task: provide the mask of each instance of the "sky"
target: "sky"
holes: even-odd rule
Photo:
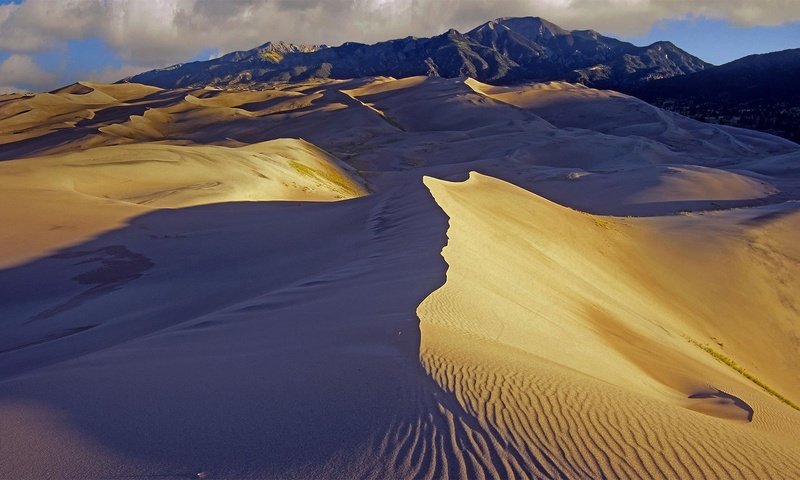
[[[568,29],[592,29],[642,46],[664,39],[707,61],[718,65],[746,55],[800,47],[800,0],[319,0],[0,0],[0,93],[15,91],[45,91],[81,80],[112,82],[142,71],[188,61],[208,59],[230,51],[248,49],[269,41],[281,40],[296,43],[338,45],[346,41],[373,42],[408,36],[433,36],[454,27],[463,32],[489,20],[505,16],[540,16]]]

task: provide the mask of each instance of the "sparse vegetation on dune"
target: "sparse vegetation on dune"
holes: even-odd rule
[[[334,184],[342,188],[345,192],[357,195],[360,191],[351,179],[347,178],[343,173],[334,168],[316,169],[302,163],[295,161],[289,161],[289,164],[294,170],[303,175]]]
[[[738,364],[736,361],[724,354],[712,348],[710,345],[701,343],[689,337],[685,337],[689,342],[703,350],[717,360],[731,368],[752,382],[760,387],[766,392],[778,399],[785,404],[796,410],[800,411],[800,406],[776,391],[757,377]]]
[[[0,417],[4,420],[0,456],[0,478],[139,478],[182,474],[218,478],[800,478],[799,415],[774,401],[775,389],[799,401],[795,356],[800,279],[798,233],[800,180],[792,172],[800,147],[771,136],[723,129],[672,116],[630,97],[568,84],[495,87],[472,80],[414,77],[303,82],[259,91],[228,91],[248,85],[171,91],[131,84],[79,84],[54,93],[7,100],[0,109],[0,221],[11,228],[0,229]],[[714,332],[704,349],[730,367],[720,366],[672,332]],[[717,385],[747,398],[703,390],[689,401],[687,386]],[[734,353],[738,362],[754,369],[774,390],[716,351]],[[131,276],[130,259],[146,259],[151,268]],[[262,49],[293,58],[298,52],[276,45]]]

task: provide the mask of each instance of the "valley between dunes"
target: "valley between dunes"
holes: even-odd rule
[[[494,87],[470,79],[380,78],[281,85],[262,91],[166,90],[141,85],[80,83],[46,94],[0,96],[0,372],[0,478],[796,478],[800,471],[800,145],[767,134],[699,123],[620,94],[563,83]]]

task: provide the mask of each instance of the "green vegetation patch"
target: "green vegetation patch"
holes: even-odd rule
[[[700,343],[689,337],[685,337],[688,341],[706,352],[717,360],[731,368],[746,378],[760,387],[766,392],[775,397],[787,405],[796,410],[800,411],[800,406],[799,406],[784,396],[767,385],[761,380],[736,363],[734,360],[722,353],[715,350],[709,345]]]
[[[302,175],[335,184],[343,189],[347,192],[354,194],[358,194],[358,189],[354,188],[352,180],[348,177],[337,170],[331,168],[323,170],[318,170],[297,161],[289,161],[289,165],[296,171]]]
[[[592,219],[595,225],[598,227],[609,230],[613,230],[614,226],[612,222],[603,219],[595,216],[591,216]]]

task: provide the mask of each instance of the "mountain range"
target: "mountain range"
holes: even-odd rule
[[[370,45],[304,46],[276,43],[150,74],[150,80],[180,88],[81,81],[49,92],[0,94],[0,245],[0,480],[49,479],[489,479],[800,479],[800,313],[800,144],[766,133],[697,121],[614,90],[585,87],[608,84],[644,95],[652,88],[665,92],[659,101],[724,102],[734,109],[748,98],[794,102],[794,53],[760,56],[729,66],[676,67],[665,43],[640,49],[590,32],[565,32],[539,19],[504,19],[468,32]],[[464,78],[480,73],[510,86]],[[279,76],[309,80],[267,84]],[[339,80],[331,76],[390,74]],[[530,80],[562,76],[575,82]],[[90,56],[93,45],[75,45]]]
[[[333,48],[322,45],[305,46],[269,42],[251,50],[230,53],[219,58],[176,65],[135,75],[128,81],[166,88],[206,86],[245,87],[321,78],[341,79],[374,76],[406,77],[420,75],[436,76],[448,78],[466,76],[494,84],[507,84],[531,81],[565,80],[601,88],[619,88],[632,87],[652,80],[668,78],[704,70],[711,65],[667,42],[659,42],[643,47],[602,35],[594,30],[568,31],[540,17],[502,18],[485,23],[465,34],[452,29],[440,35],[428,38],[409,37],[368,45],[350,42]]]
[[[800,83],[800,48],[764,54],[751,55],[726,64],[690,74],[651,82],[626,91],[653,104],[699,120],[749,128],[780,135],[795,141],[800,141],[800,91],[797,87]]]
[[[539,17],[498,18],[464,33],[452,29],[440,35],[428,38],[409,37],[369,45],[351,42],[334,47],[323,45],[298,45],[271,41],[251,50],[233,52],[211,60],[191,62],[145,72],[122,80],[165,88],[189,88],[211,86],[229,89],[258,89],[281,83],[325,79],[342,79],[381,76],[400,78],[421,75],[446,78],[470,77],[496,86],[531,82],[564,81],[627,93],[664,108],[699,120],[765,131],[796,141],[800,141],[800,96],[795,87],[800,81],[800,49],[750,56],[719,66],[712,65],[666,41],[661,41],[642,47],[603,35],[593,30],[567,30]]]

